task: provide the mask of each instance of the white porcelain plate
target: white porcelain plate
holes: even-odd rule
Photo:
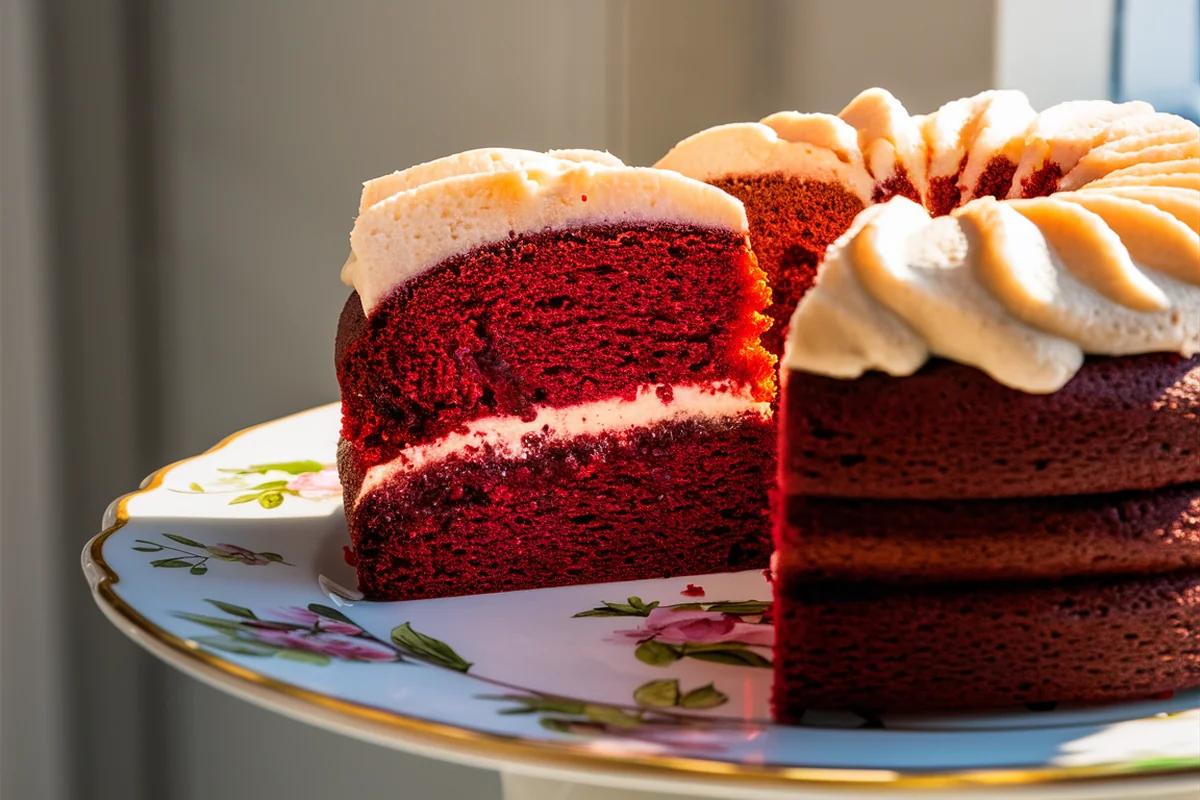
[[[870,717],[846,713],[810,713],[799,726],[778,726],[769,721],[771,669],[770,587],[761,571],[379,604],[358,600],[353,571],[342,557],[347,538],[333,462],[338,426],[338,407],[329,405],[238,433],[207,453],[166,468],[110,508],[103,532],[84,549],[84,568],[100,606],[117,626],[159,657],[196,677],[261,705],[344,733],[437,757],[561,779],[723,796],[765,797],[805,789],[810,797],[832,792],[872,793],[892,788],[945,789],[959,794],[1019,783],[1044,796],[1139,796],[1186,787],[1200,775],[1200,692],[1186,692],[1167,700],[1101,707]]]

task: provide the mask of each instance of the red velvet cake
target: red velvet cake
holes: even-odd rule
[[[1021,99],[995,92],[913,119],[886,102],[875,107],[888,121],[857,125],[859,151],[876,195],[866,199],[853,148],[836,191],[854,194],[867,206],[824,253],[818,274],[791,318],[780,374],[780,501],[776,506],[775,713],[783,721],[796,720],[808,708],[929,709],[1058,702],[1100,702],[1155,695],[1200,685],[1200,167],[1200,129],[1141,103],[1068,103],[1033,117]],[[893,199],[873,205],[889,161],[877,154],[892,152]],[[839,125],[807,117],[807,129]],[[817,147],[816,163],[834,163]],[[791,209],[802,220],[814,210]]]
[[[485,150],[443,159],[366,184],[343,280],[353,288],[338,325],[336,360],[344,413],[339,465],[360,588],[372,599],[404,599],[766,567],[770,549],[767,491],[774,479],[774,360],[759,344],[769,292],[748,245],[745,214],[739,201],[706,184],[666,171],[625,167],[605,153]]]

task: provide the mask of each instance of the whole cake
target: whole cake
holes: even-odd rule
[[[767,492],[774,481],[774,359],[759,344],[769,292],[748,243],[743,204],[715,188],[672,172],[624,166],[606,153],[480,150],[436,161],[366,183],[342,280],[353,288],[339,322],[335,357],[344,413],[339,468],[360,588],[372,599],[400,599],[491,592],[606,580],[636,579],[766,566],[770,550]]]
[[[1152,696],[1200,684],[1200,346],[1200,130],[1142,104],[1068,103],[1031,117],[1021,99],[992,92],[907,121],[900,107],[881,102],[895,148],[896,158],[863,159],[876,188],[891,163],[894,198],[865,208],[826,252],[815,281],[791,318],[781,370],[780,485],[773,570],[776,596],[775,713],[780,720],[795,720],[808,708],[912,709],[1103,701]],[[863,175],[852,157],[839,189],[861,197]]]

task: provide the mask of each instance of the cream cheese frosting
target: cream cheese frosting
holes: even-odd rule
[[[439,167],[420,166],[414,178],[403,173],[386,177],[387,189],[371,190],[371,203],[360,212],[351,235],[351,255],[342,270],[342,281],[357,291],[367,315],[395,287],[456,254],[522,234],[592,224],[628,223],[633,224],[676,223],[748,233],[747,222],[742,203],[712,186],[670,171],[610,165],[599,158],[573,160],[560,156],[509,156],[460,159]],[[375,196],[398,186],[408,187],[375,201]]]
[[[434,160],[364,182],[360,202],[359,213],[396,194],[431,182],[461,175],[519,170],[529,163],[558,160],[579,163],[589,162],[612,167],[625,166],[621,160],[607,152],[588,150],[553,150],[545,153],[511,148],[479,148]]]
[[[716,419],[752,413],[768,419],[771,414],[770,403],[755,401],[747,390],[734,390],[723,384],[673,386],[673,400],[665,403],[658,395],[659,385],[642,386],[633,400],[614,398],[561,408],[539,407],[535,418],[529,421],[513,416],[492,417],[468,422],[465,431],[451,434],[431,443],[408,448],[393,460],[370,468],[363,481],[355,503],[396,476],[409,474],[453,455],[487,449],[499,457],[516,460],[524,459],[529,435],[563,440],[588,435],[611,434],[619,435],[630,430],[668,422],[695,418]]]
[[[1200,351],[1200,238],[1189,225],[1153,204],[1095,189],[1018,202],[979,198],[948,216],[934,219],[921,206],[901,197],[866,210],[830,249],[816,283],[794,312],[784,359],[785,368],[840,378],[854,378],[871,369],[902,377],[913,373],[934,355],[979,368],[1003,384],[1032,394],[1059,390],[1077,372],[1085,354],[1118,355],[1172,351],[1188,357]]]
[[[655,164],[655,168],[672,171],[700,180],[708,181],[728,176],[778,173],[805,179],[838,183],[847,186],[865,203],[870,201],[874,183],[863,162],[855,129],[836,117],[823,114],[805,114],[782,112],[770,116],[758,123],[736,123],[710,128],[682,141]]]

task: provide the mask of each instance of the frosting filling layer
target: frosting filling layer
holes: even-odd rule
[[[437,441],[407,449],[391,461],[374,466],[367,472],[355,502],[395,477],[411,473],[456,454],[488,450],[495,457],[519,460],[525,455],[527,437],[567,439],[583,435],[612,434],[671,421],[700,417],[709,418],[732,417],[750,413],[766,419],[771,415],[771,403],[755,401],[747,389],[735,390],[723,383],[704,386],[642,386],[632,400],[614,398],[562,408],[540,407],[533,419],[527,420],[514,416],[490,417],[469,422],[463,431],[450,434]]]

